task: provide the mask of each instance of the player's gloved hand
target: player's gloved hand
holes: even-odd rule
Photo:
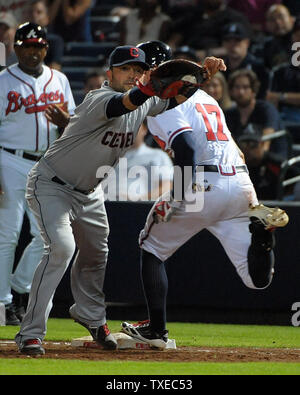
[[[163,200],[156,203],[156,204],[154,208],[153,218],[154,218],[155,223],[166,222],[170,221],[170,220],[173,215],[180,207],[182,203],[183,202],[175,201],[174,200],[168,201]]]

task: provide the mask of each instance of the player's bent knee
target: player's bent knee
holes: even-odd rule
[[[49,252],[53,257],[54,255],[58,262],[59,262],[71,260],[75,251],[76,246],[75,243],[70,242],[68,243],[56,242],[58,243],[51,243],[50,247],[49,248]]]

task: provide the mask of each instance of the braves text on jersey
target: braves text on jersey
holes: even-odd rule
[[[58,137],[57,132],[57,127],[46,119],[44,112],[49,104],[57,104],[63,107],[72,114],[75,108],[74,100],[68,80],[64,74],[43,65],[43,72],[37,79],[23,72],[17,65],[13,65],[0,73],[0,84],[1,88],[0,101],[0,146],[14,150],[18,149],[42,154],[46,151],[54,140]]]

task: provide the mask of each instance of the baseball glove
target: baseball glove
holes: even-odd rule
[[[150,96],[157,96],[162,99],[166,99],[181,95],[188,97],[198,89],[209,78],[209,74],[206,68],[201,66],[194,62],[181,59],[171,60],[163,63],[151,72],[149,81],[146,86],[138,82],[138,87],[146,94]]]

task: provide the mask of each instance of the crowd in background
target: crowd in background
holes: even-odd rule
[[[297,164],[290,167],[287,160],[298,155],[297,148],[300,142],[300,0],[141,0],[35,0],[31,1],[13,0],[0,0],[0,41],[6,45],[6,67],[17,61],[14,51],[14,35],[18,25],[29,20],[47,28],[49,45],[49,50],[45,63],[51,67],[62,71],[67,75],[73,88],[75,101],[78,105],[89,90],[99,88],[105,78],[106,61],[108,56],[100,57],[87,65],[84,77],[74,82],[67,63],[68,49],[73,42],[80,43],[88,48],[93,44],[135,45],[148,40],[160,40],[169,44],[173,51],[173,57],[184,58],[200,62],[207,56],[223,57],[227,66],[226,73],[218,73],[204,89],[217,100],[224,112],[230,131],[244,152],[252,180],[255,185],[259,199],[268,200],[278,198],[278,180],[284,168],[286,178],[300,175]],[[293,184],[282,191],[285,199],[300,200],[298,184]],[[145,140],[149,146],[155,143],[147,136]]]

